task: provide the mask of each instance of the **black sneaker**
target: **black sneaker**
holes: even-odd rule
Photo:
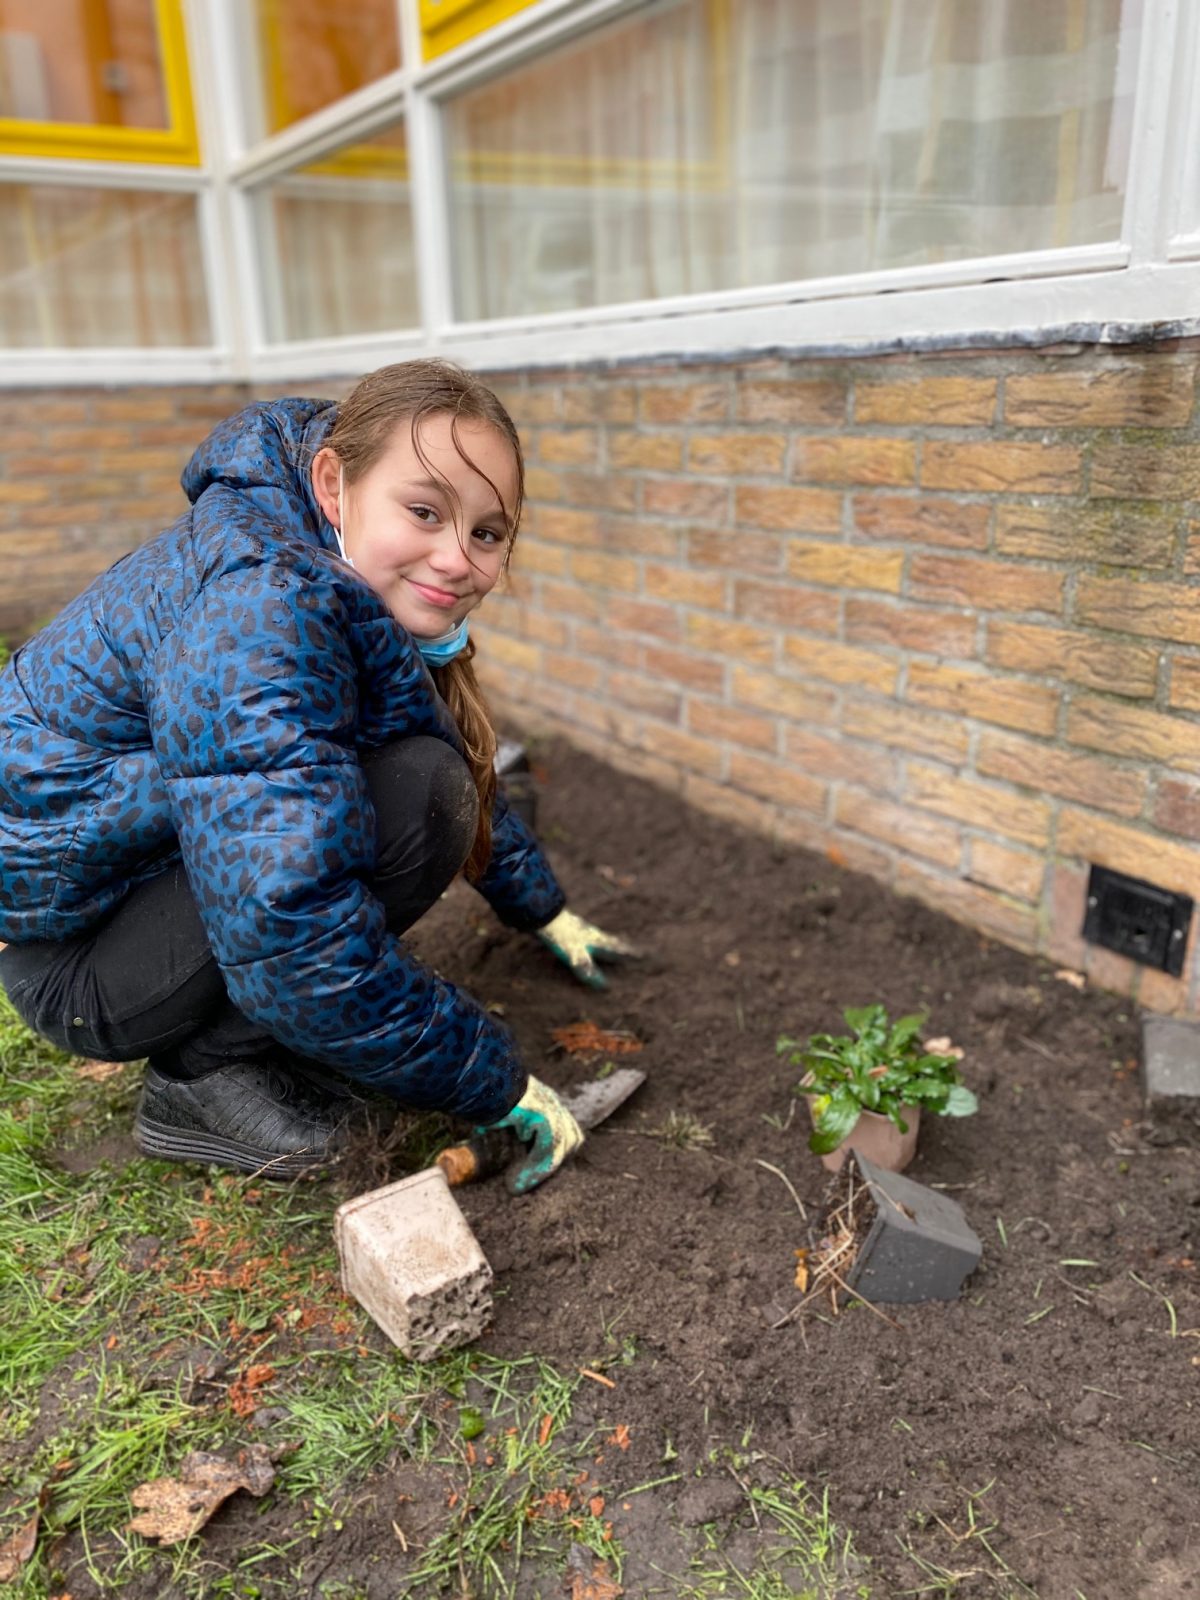
[[[361,1102],[351,1089],[326,1091],[306,1076],[293,1075],[277,1065],[260,1062],[237,1062],[194,1080],[169,1078],[148,1062],[134,1126],[134,1142],[143,1153],[160,1158],[215,1164],[268,1177],[290,1178],[320,1169],[334,1158],[352,1115]]]

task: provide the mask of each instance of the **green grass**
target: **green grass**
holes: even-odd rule
[[[590,1431],[575,1416],[580,1373],[564,1374],[535,1354],[507,1361],[470,1348],[421,1365],[403,1358],[340,1291],[331,1222],[340,1194],[326,1183],[278,1186],[145,1160],[114,1142],[119,1158],[76,1175],[63,1156],[128,1132],[141,1076],[136,1064],[99,1081],[27,1033],[0,993],[0,1544],[38,1514],[38,1551],[4,1592],[12,1600],[47,1600],[68,1590],[81,1565],[101,1593],[118,1594],[133,1581],[194,1600],[253,1600],[310,1591],[314,1550],[324,1571],[369,1490],[394,1470],[416,1471],[436,1517],[400,1561],[395,1598],[449,1595],[494,1600],[514,1594],[517,1571],[546,1571],[545,1592],[558,1594],[571,1545],[583,1545],[619,1577],[624,1558],[610,1494],[592,1474],[609,1420]],[[238,1549],[204,1535],[165,1550],[128,1532],[133,1488],[175,1470],[190,1450],[233,1450],[256,1439],[278,1449],[275,1486],[242,1522],[252,1528]],[[845,1554],[826,1516],[797,1486],[748,1490],[747,1515],[762,1523],[764,1559],[748,1574],[723,1565],[715,1548],[671,1592],[701,1600],[728,1594],[768,1600],[826,1590],[779,1588],[780,1552],[818,1578]],[[610,1330],[593,1366],[618,1366],[637,1359],[634,1340]],[[326,1580],[325,1600],[358,1600],[356,1583]],[[255,1431],[251,1412],[270,1407],[271,1424]],[[411,1137],[422,1146],[432,1135],[422,1123]]]

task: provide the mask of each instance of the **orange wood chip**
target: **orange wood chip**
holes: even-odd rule
[[[552,1030],[553,1040],[568,1054],[591,1053],[619,1054],[636,1052],[642,1050],[642,1043],[630,1033],[604,1030],[589,1019]]]

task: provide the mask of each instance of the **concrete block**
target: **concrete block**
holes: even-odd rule
[[[982,1246],[957,1202],[902,1175],[884,1170],[855,1151],[854,1160],[874,1203],[874,1213],[846,1283],[874,1303],[909,1303],[957,1298],[965,1280],[982,1258]]]
[[[1200,1022],[1147,1014],[1143,1019],[1142,1086],[1146,1105],[1149,1111],[1200,1113]]]
[[[335,1213],[335,1234],[344,1291],[353,1297],[401,1350],[419,1362],[478,1338],[490,1320],[492,1272],[439,1167],[434,1167],[346,1202]]]

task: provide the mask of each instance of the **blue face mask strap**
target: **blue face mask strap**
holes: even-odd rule
[[[438,666],[445,664],[460,654],[466,647],[468,640],[468,619],[464,617],[457,627],[434,639],[414,639],[419,651],[427,665]]]

